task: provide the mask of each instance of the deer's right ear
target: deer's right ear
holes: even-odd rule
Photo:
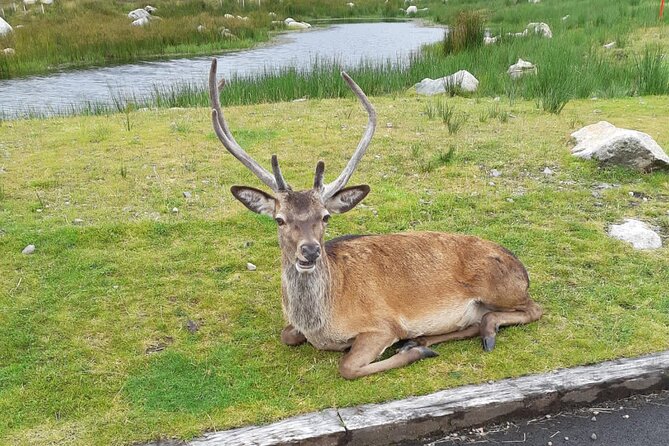
[[[275,198],[260,190],[251,187],[241,186],[231,186],[231,192],[234,197],[247,207],[250,210],[256,213],[273,217],[274,215],[276,201]]]

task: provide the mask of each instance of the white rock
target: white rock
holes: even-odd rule
[[[35,4],[37,0],[23,0],[23,3],[26,5],[31,5]]]
[[[609,230],[609,236],[632,244],[634,248],[642,250],[647,249],[657,249],[662,247],[662,241],[659,235],[645,223],[634,219],[626,219],[624,224],[616,225],[612,225]]]
[[[352,8],[356,5],[354,3],[350,2],[345,4],[350,8]]]
[[[173,212],[171,213],[175,213],[175,214],[179,212],[179,209],[177,207],[173,207],[171,211]]]
[[[528,0],[528,4],[529,3],[535,4],[540,3],[541,0]]]
[[[524,33],[528,33],[532,32],[536,34],[539,34],[544,37],[548,38],[552,38],[552,33],[550,27],[546,23],[540,22],[533,22],[528,24]]]
[[[287,25],[290,23],[295,22],[295,20],[293,18],[289,17],[284,20],[284,24]]]
[[[144,7],[144,10],[151,14],[154,14],[157,10],[158,9],[150,5],[148,5]]]
[[[503,174],[501,172],[496,169],[492,169],[490,172],[490,175],[493,177],[499,177]]]
[[[80,218],[76,218],[71,222],[75,225],[82,225],[84,222],[84,220]]]
[[[517,62],[508,68],[507,72],[512,79],[517,79],[521,77],[526,74],[536,74],[537,70],[536,66],[530,62],[519,58]]]
[[[561,20],[564,21],[568,20],[570,16],[571,15],[565,15],[567,16],[563,16]]]
[[[545,168],[542,173],[548,176],[553,175],[554,171],[548,167],[545,167]]]
[[[149,24],[150,21],[148,17],[144,17],[133,21],[131,24],[133,26],[144,26],[148,24]]]
[[[202,32],[206,31],[206,27],[203,25],[198,25],[197,30],[198,32],[202,33]]]
[[[417,6],[414,5],[410,5],[412,6],[407,7],[406,12],[405,10],[406,15],[415,14],[419,11],[418,10]]]
[[[271,10],[268,14],[270,17],[275,18],[277,17],[277,14],[275,12],[271,12]]]
[[[3,36],[9,34],[13,32],[13,28],[1,17],[0,18],[0,36]]]
[[[235,16],[228,13],[226,13],[225,15],[224,13],[224,18],[227,19],[235,19]]]
[[[225,28],[224,28],[220,30],[221,37],[226,38],[236,39],[237,38],[229,29]]]
[[[602,46],[606,49],[611,49],[615,47],[616,45],[616,41],[612,41],[612,42],[605,44]]]
[[[46,5],[50,5],[54,3],[52,2],[55,0],[41,0],[41,3]]]
[[[15,55],[15,50],[12,48],[6,48],[2,51],[4,55],[8,56]]]
[[[461,70],[451,75],[436,79],[425,78],[419,83],[415,84],[416,92],[419,94],[431,96],[437,94],[445,93],[449,89],[456,87],[466,92],[473,92],[477,89],[479,82],[472,74],[465,70]]]
[[[286,24],[286,26],[290,29],[306,29],[311,28],[311,24],[304,22],[298,22],[294,21]]]
[[[193,198],[192,197],[192,193],[188,191],[184,191],[182,194],[184,198],[189,199]]]
[[[133,20],[138,20],[143,18],[147,18],[147,21],[150,16],[150,13],[144,9],[139,8],[132,11],[128,13],[128,17]]]
[[[34,253],[36,248],[35,249],[35,245],[29,244],[31,245],[27,245],[22,251],[22,254],[29,255]]]
[[[499,37],[497,36],[492,37],[486,36],[484,38],[484,44],[487,45],[488,45],[496,43]]]
[[[647,171],[655,169],[669,169],[669,157],[657,143],[648,134],[633,130],[618,128],[604,120],[582,128],[571,135],[577,144],[571,151],[574,156],[586,159],[597,159],[601,164],[626,166],[641,171]]]
[[[247,270],[252,271],[254,271],[258,268],[253,263],[247,262]]]

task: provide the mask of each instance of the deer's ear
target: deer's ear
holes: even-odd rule
[[[370,191],[370,187],[367,185],[361,185],[344,188],[326,201],[325,206],[328,211],[332,213],[344,213],[352,209],[364,199]]]
[[[256,213],[273,217],[274,215],[276,201],[275,198],[260,190],[251,187],[241,186],[231,186],[231,192],[235,198],[243,204],[250,210]]]

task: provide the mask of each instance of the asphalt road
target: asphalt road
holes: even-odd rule
[[[604,403],[598,403],[596,407],[590,407],[543,416],[533,419],[512,420],[501,424],[469,429],[438,438],[425,439],[421,441],[401,443],[405,446],[448,446],[482,444],[537,446],[578,446],[582,445],[631,446],[669,446],[669,390],[658,394],[645,396],[636,396],[622,400]]]

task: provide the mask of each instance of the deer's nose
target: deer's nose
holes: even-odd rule
[[[316,260],[320,257],[321,251],[320,245],[316,243],[310,244],[304,243],[306,244],[301,245],[300,250],[301,255],[308,261],[312,262]]]

